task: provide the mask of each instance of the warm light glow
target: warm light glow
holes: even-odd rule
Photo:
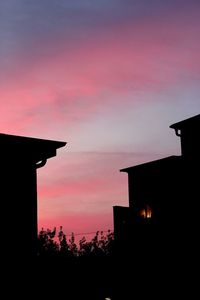
[[[140,216],[145,219],[150,219],[152,216],[152,210],[149,205],[146,205],[145,208],[143,208],[140,212]]]

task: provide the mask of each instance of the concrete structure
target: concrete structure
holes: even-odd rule
[[[186,159],[196,160],[200,158],[200,141],[199,143],[200,135],[200,114],[195,116],[187,119],[171,125],[170,128],[174,129],[177,136],[179,136],[181,140],[181,146],[182,156]]]
[[[0,154],[1,176],[1,213],[4,218],[4,223],[2,226],[2,231],[3,231],[1,239],[3,247],[3,252],[6,256],[15,257],[31,257],[37,255],[37,169],[45,165],[47,159],[56,156],[56,152],[58,148],[65,146],[66,142],[62,142],[47,140],[17,136],[4,134],[0,134]]]
[[[188,242],[194,233],[195,234],[196,223],[199,218],[196,208],[200,193],[199,184],[200,150],[200,115],[198,115],[170,126],[181,139],[182,156],[170,156],[165,158],[120,170],[128,174],[129,197],[129,208],[114,206],[114,228],[116,241],[120,244],[130,241],[130,239],[134,239],[137,245],[143,246],[146,240],[150,240],[150,243],[157,245],[163,242],[172,245],[181,245],[184,239]]]

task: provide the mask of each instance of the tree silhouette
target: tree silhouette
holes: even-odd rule
[[[84,236],[79,240],[78,247],[75,241],[75,236],[72,231],[71,236],[68,241],[66,235],[63,231],[63,229],[61,225],[57,235],[56,227],[52,230],[42,228],[38,236],[38,256],[56,256],[73,257],[106,256],[112,253],[114,242],[114,234],[109,229],[105,236],[103,231],[97,231],[94,237],[88,242]]]

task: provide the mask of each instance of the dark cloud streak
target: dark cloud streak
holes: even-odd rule
[[[28,51],[38,53],[45,55],[45,51],[50,51],[56,48],[56,43],[52,47],[51,40],[61,39],[69,41],[68,45],[84,42],[93,35],[96,35],[102,31],[107,30],[114,25],[129,21],[134,25],[134,21],[138,23],[138,20],[141,20],[141,27],[144,18],[162,18],[175,12],[178,14],[193,11],[200,5],[198,1],[181,1],[177,0],[164,2],[158,0],[146,1],[148,0],[140,1],[129,0],[121,1],[107,1],[103,0],[99,1],[85,0],[86,1],[42,0],[3,0],[0,4],[0,38],[1,42],[0,61],[8,57],[25,53]]]

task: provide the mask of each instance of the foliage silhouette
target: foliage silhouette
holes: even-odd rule
[[[71,236],[68,241],[66,235],[63,231],[63,229],[61,225],[58,232],[55,226],[53,230],[42,228],[39,233],[38,238],[38,256],[42,257],[47,256],[57,256],[69,258],[72,257],[102,257],[111,255],[113,250],[114,244],[114,235],[112,231],[108,230],[105,236],[103,231],[97,231],[94,237],[88,242],[84,236],[80,239],[77,246],[75,240],[75,236],[72,231]]]

